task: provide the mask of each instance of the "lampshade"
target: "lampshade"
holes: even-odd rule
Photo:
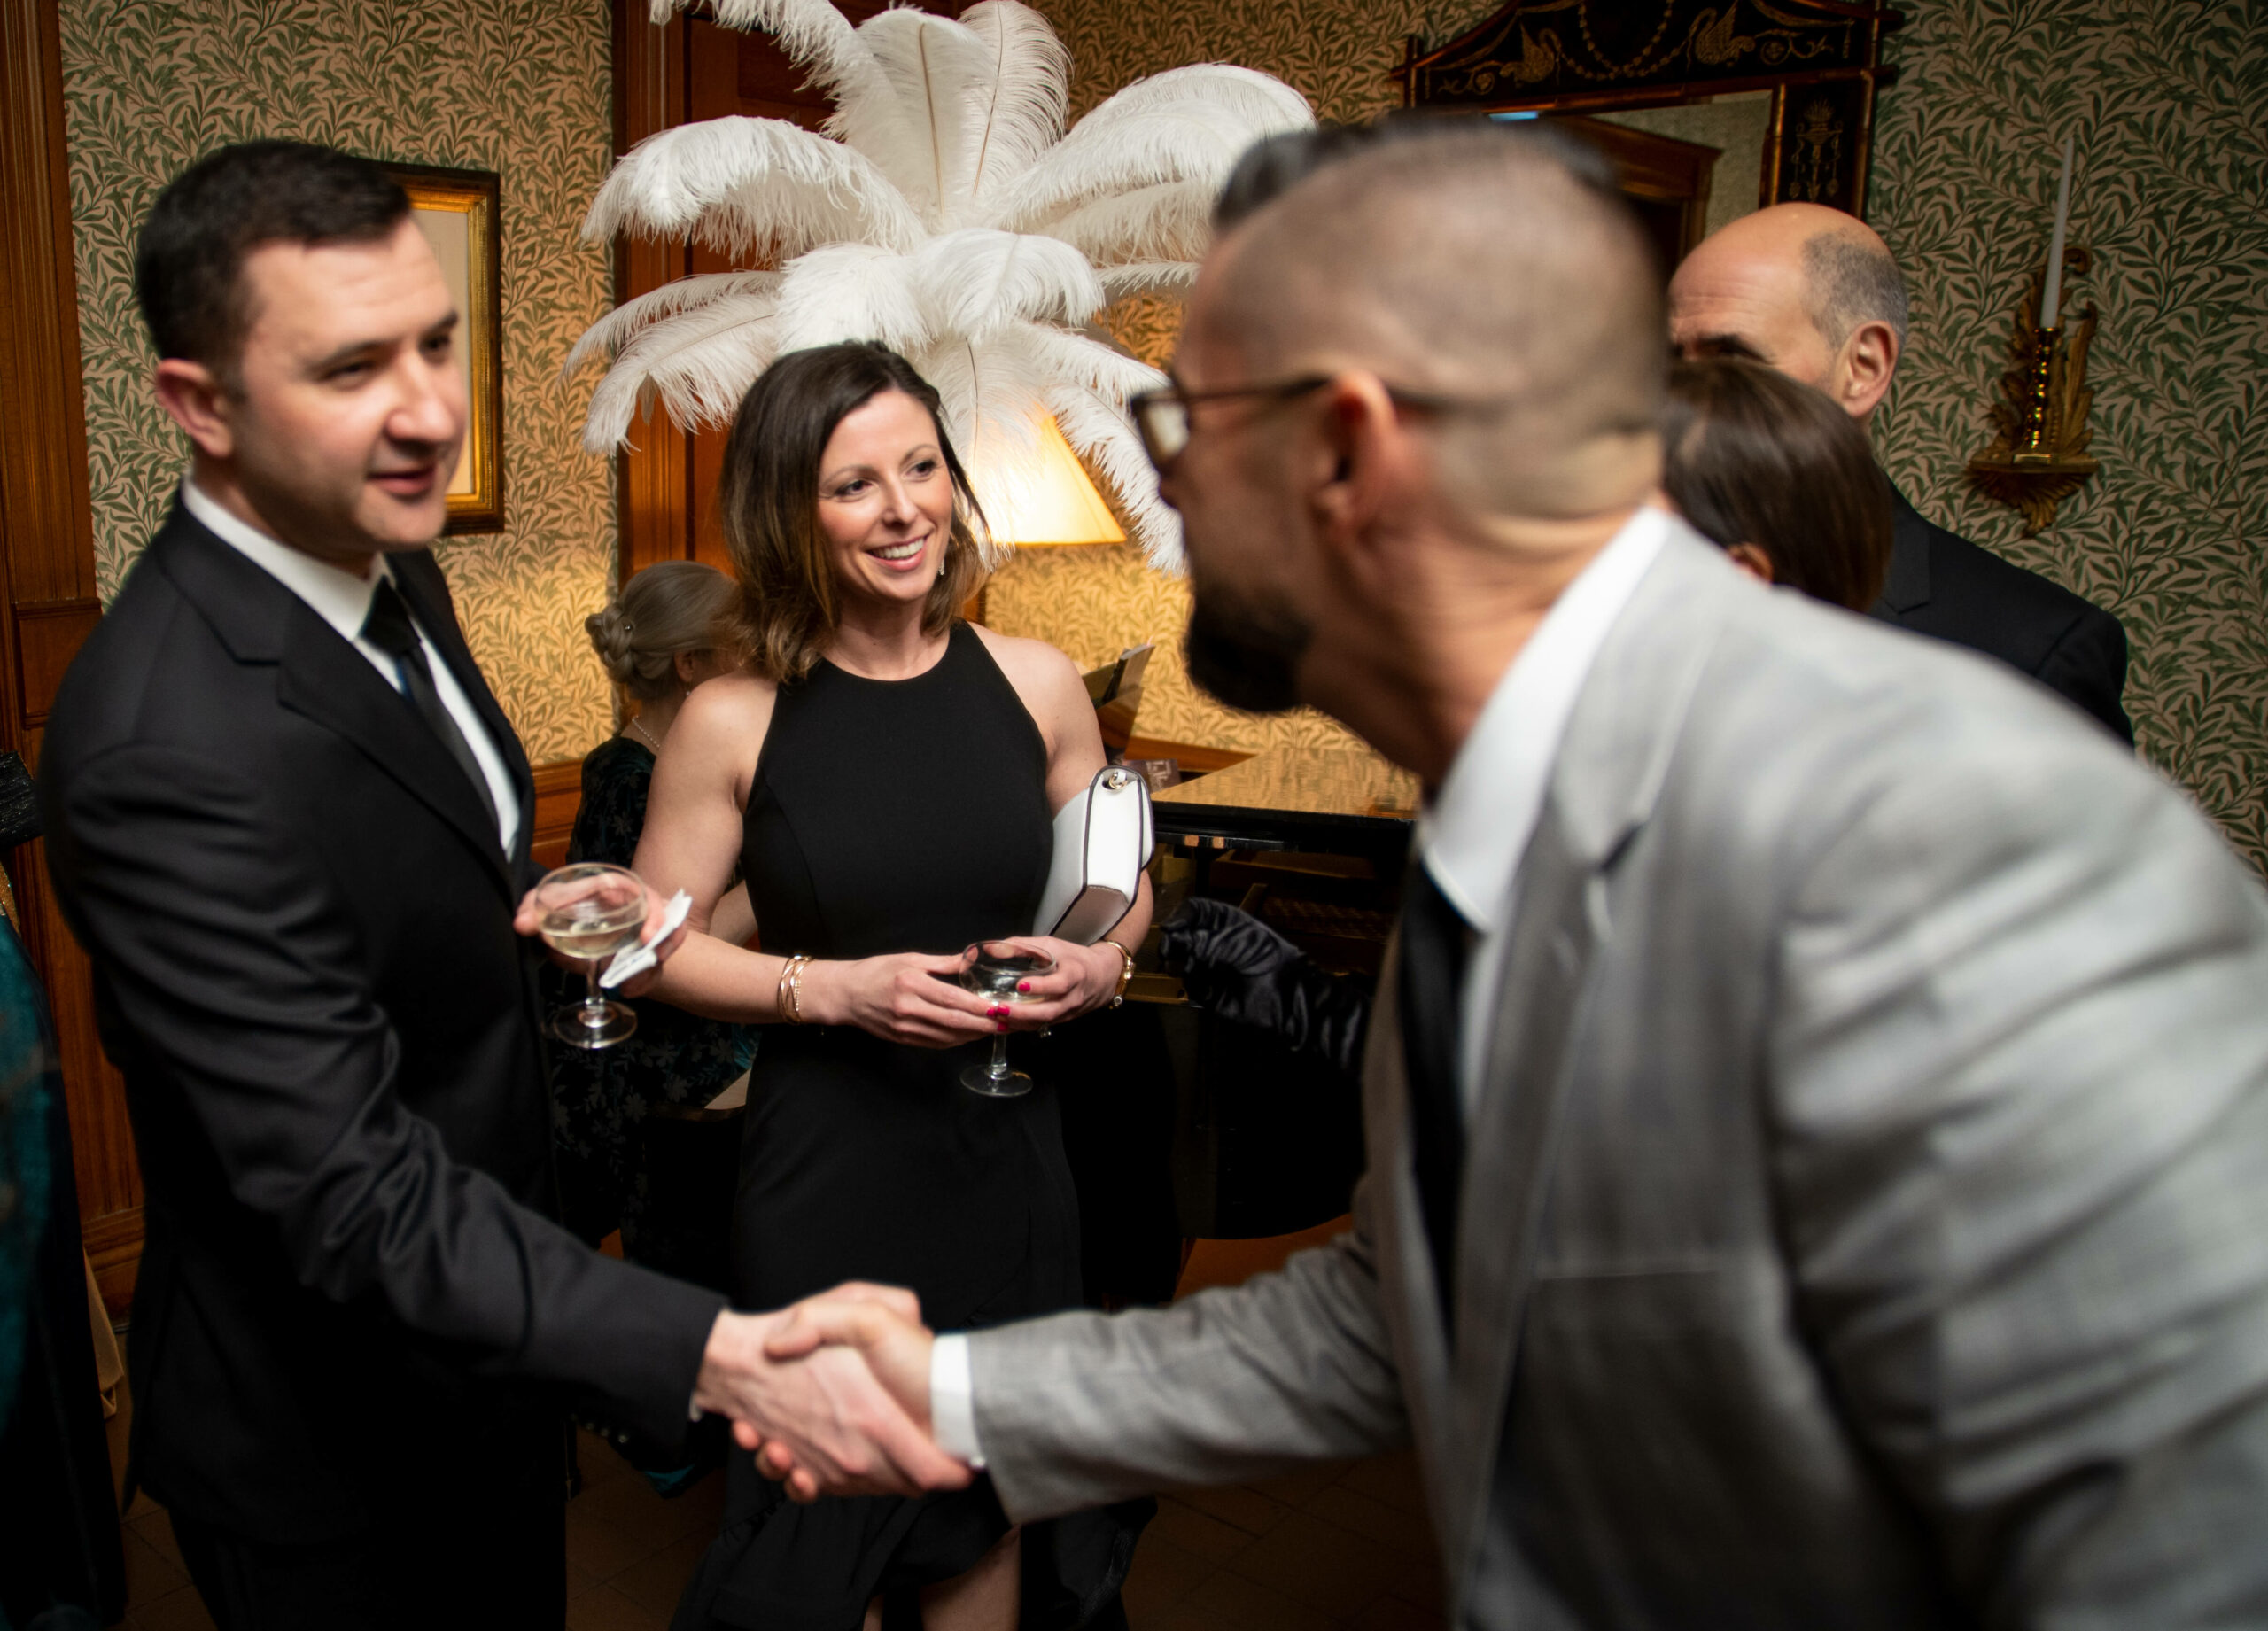
[[[1126,537],[1051,417],[1042,422],[1037,439],[1037,457],[1018,468],[1001,470],[990,486],[984,507],[993,537],[998,542],[1022,547],[1123,543]]]

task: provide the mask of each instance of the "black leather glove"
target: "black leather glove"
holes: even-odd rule
[[[1358,1074],[1371,1000],[1370,983],[1357,976],[1336,976],[1317,968],[1297,946],[1254,916],[1223,902],[1193,897],[1161,927],[1161,959],[1165,969],[1181,976],[1192,1001],[1216,1015],[1271,1033],[1293,1051],[1313,1053],[1349,1074]]]

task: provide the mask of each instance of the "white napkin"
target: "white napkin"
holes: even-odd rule
[[[618,952],[600,977],[602,986],[612,988],[655,966],[656,959],[651,947],[673,933],[685,921],[691,905],[690,895],[680,889],[669,901],[662,923],[652,938]]]

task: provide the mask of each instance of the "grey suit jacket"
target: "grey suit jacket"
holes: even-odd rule
[[[2163,1627],[2268,1622],[2268,897],[2198,811],[2092,724],[1987,661],[1744,581],[1714,550],[1680,535],[1642,582],[1585,684],[1526,858],[1485,1087],[1469,1130],[1453,1352],[1444,1340],[1411,1171],[1393,981],[1384,982],[1366,1067],[1367,1175],[1352,1235],[1262,1279],[1153,1313],[1056,1316],[971,1339],[976,1425],[1007,1510],[1031,1518],[1165,1484],[1227,1480],[1416,1441],[1457,1624],[1470,1627],[2012,1625]]]

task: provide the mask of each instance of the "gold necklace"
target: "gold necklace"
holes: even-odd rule
[[[663,746],[661,742],[646,730],[640,719],[633,718],[629,723],[629,728],[638,733],[653,749],[657,755]]]

